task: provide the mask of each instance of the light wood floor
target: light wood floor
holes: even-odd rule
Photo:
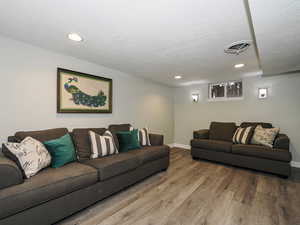
[[[171,162],[168,170],[155,175],[125,190],[90,207],[59,223],[61,225],[160,225],[281,225],[300,225],[300,181],[295,177],[285,179],[271,175],[205,161],[193,161],[188,150],[173,148],[171,152]]]

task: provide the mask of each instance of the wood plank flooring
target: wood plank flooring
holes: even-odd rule
[[[171,152],[170,166],[168,170],[155,175],[76,214],[57,224],[60,225],[181,225],[300,225],[300,181],[297,174],[288,179],[284,179],[272,175],[224,165],[205,161],[193,161],[188,150],[173,148]]]

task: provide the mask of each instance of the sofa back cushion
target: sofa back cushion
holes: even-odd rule
[[[256,127],[258,125],[260,125],[264,128],[273,128],[272,124],[271,123],[257,122],[244,122],[240,124],[240,127],[244,128],[247,127],[251,126]]]
[[[119,144],[118,139],[116,134],[118,133],[116,132],[129,131],[131,126],[130,124],[112,124],[111,126],[110,124],[108,128],[112,134],[114,138],[115,143],[118,149],[119,149]]]
[[[108,129],[104,128],[75,128],[77,129],[73,129],[72,133],[74,145],[76,150],[77,156],[80,161],[90,159],[91,153],[91,144],[89,136],[89,131],[92,131],[100,135],[104,134],[104,132]]]
[[[35,131],[20,131],[15,133],[15,137],[18,142],[22,141],[23,140],[28,136],[33,138],[41,142],[43,142],[59,138],[67,134],[68,133],[68,129],[66,128],[56,128],[52,129],[43,130]]]
[[[232,142],[232,140],[234,133],[237,128],[235,123],[231,122],[211,122],[210,127],[209,135],[209,139],[216,140],[220,140]]]

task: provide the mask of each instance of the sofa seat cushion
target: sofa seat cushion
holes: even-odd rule
[[[277,149],[273,149],[269,147],[257,145],[250,145],[236,144],[232,146],[232,153],[237,154],[262,158],[280,161],[286,162],[290,162],[291,160],[291,155],[289,151],[287,150]]]
[[[113,155],[98,158],[89,160],[83,162],[84,164],[89,165],[97,169],[98,171],[99,180],[101,181],[106,180],[115,176],[120,175],[134,169],[138,167],[141,163],[138,157],[128,152],[124,153],[121,153]]]
[[[36,175],[24,181],[24,183],[16,185],[0,190],[0,219],[32,207],[39,205],[43,203],[60,197],[72,192],[76,191],[94,184],[98,181],[98,175],[97,170],[89,166],[75,162],[66,165],[60,168],[48,168],[41,171]]]
[[[169,154],[169,146],[163,145],[159,146],[147,146],[137,150],[133,150],[129,152],[130,154],[134,155],[139,158],[142,164],[154,161],[168,156]]]
[[[191,146],[197,148],[199,148],[209,150],[225,152],[231,152],[232,142],[215,140],[205,139],[193,139],[191,142]]]

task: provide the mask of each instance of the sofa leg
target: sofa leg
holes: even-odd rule
[[[197,160],[200,159],[194,156],[192,156],[193,160]]]
[[[168,168],[165,168],[161,170],[162,172],[167,171]]]

